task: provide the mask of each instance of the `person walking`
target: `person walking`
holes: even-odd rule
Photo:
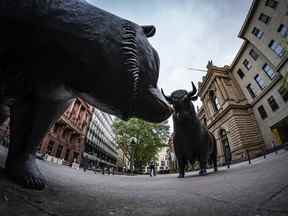
[[[83,156],[82,162],[83,160],[82,164],[83,162],[83,171],[86,172],[88,168],[89,164],[89,162],[88,155],[84,155],[86,156]]]
[[[150,177],[155,176],[156,176],[155,165],[155,163],[153,159],[152,161],[150,161],[149,165],[150,173]]]
[[[231,150],[229,145],[225,145],[224,148],[224,152],[225,162],[228,168],[230,168],[231,163],[232,159]]]

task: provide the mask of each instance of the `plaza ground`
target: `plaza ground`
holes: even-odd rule
[[[85,173],[81,170],[75,170],[69,167],[38,161],[38,165],[48,181],[48,187],[43,191],[34,191],[21,188],[7,180],[2,170],[0,174],[0,216],[7,216],[64,216],[112,215],[123,216],[161,215],[165,216],[174,215],[214,215],[225,215],[266,216],[270,215],[281,216],[288,215],[288,151],[283,150],[266,156],[266,160],[262,157],[253,160],[250,166],[247,161],[234,165],[229,169],[222,166],[216,174],[211,169],[208,176],[199,177],[196,172],[187,173],[185,179],[178,179],[176,174],[159,175],[155,177],[143,176],[127,176],[94,174],[91,170]],[[6,150],[0,147],[0,163],[3,168]]]

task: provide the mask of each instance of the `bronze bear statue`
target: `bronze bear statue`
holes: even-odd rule
[[[45,186],[45,181],[35,162],[35,155],[37,147],[41,142],[47,131],[63,113],[75,98],[79,97],[101,110],[125,119],[136,117],[153,122],[160,122],[168,118],[173,111],[157,87],[159,71],[159,56],[147,39],[155,34],[155,26],[140,26],[130,21],[118,17],[81,0],[14,0],[16,1],[2,0],[0,4],[1,41],[0,50],[0,71],[1,75],[0,88],[0,125],[10,116],[10,145],[5,170],[10,178],[25,187],[42,190]]]

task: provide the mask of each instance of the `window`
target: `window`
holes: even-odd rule
[[[220,109],[220,105],[219,100],[217,96],[216,95],[214,99],[213,103],[214,101],[215,110],[219,111],[218,110]]]
[[[261,13],[258,19],[262,22],[266,24],[267,24],[271,21],[271,17],[262,13]]]
[[[60,144],[57,149],[56,156],[56,158],[60,158],[63,148],[62,144],[61,146]]]
[[[254,78],[257,84],[262,91],[265,87],[267,85],[265,83],[259,75],[258,73]]]
[[[262,106],[258,107],[258,111],[260,115],[263,120],[267,118],[268,116],[263,106],[261,105]]]
[[[266,63],[265,63],[262,68],[263,70],[272,81],[274,78],[276,78],[276,75],[271,67]]]
[[[248,84],[246,88],[248,91],[248,92],[252,98],[255,98],[256,96],[252,88],[252,85],[250,84]]]
[[[284,54],[284,49],[280,44],[273,40],[271,40],[268,46],[270,47],[277,56],[282,57]]]
[[[264,32],[263,31],[259,31],[261,30],[259,29],[255,27],[254,27],[252,31],[252,34],[258,38],[259,39],[261,39],[263,36]]]
[[[272,111],[276,111],[279,107],[279,106],[273,96],[272,96],[267,99],[269,100],[267,100],[272,110]]]
[[[47,153],[50,154],[51,154],[53,149],[54,143],[53,141],[49,141],[49,143],[47,149]]]
[[[237,73],[241,79],[243,79],[245,75],[241,69],[240,68],[237,72]]]
[[[259,55],[257,54],[255,50],[251,49],[249,53],[250,56],[256,61]]]
[[[271,7],[271,8],[275,9],[277,7],[278,3],[278,1],[274,0],[267,0],[265,4],[265,6]]]
[[[250,70],[252,66],[252,65],[246,58],[243,62],[243,64],[247,70]]]
[[[287,89],[283,86],[281,86],[278,91],[285,103],[286,102],[288,101],[288,89]]]
[[[214,111],[214,112],[218,112],[220,109],[220,105],[218,97],[215,95],[214,91],[211,91],[210,94],[210,96],[212,104]]]
[[[280,25],[277,31],[279,32],[281,36],[285,38],[288,37],[288,27],[283,25],[284,24],[280,24]]]

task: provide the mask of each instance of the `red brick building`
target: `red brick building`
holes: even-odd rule
[[[39,147],[39,151],[44,154],[46,153],[51,156],[55,158],[62,159],[66,164],[70,164],[76,159],[77,163],[80,163],[82,153],[84,152],[85,144],[85,139],[88,127],[91,119],[92,113],[92,107],[87,104],[83,101],[81,99],[77,98],[69,107],[61,117],[49,131]]]

